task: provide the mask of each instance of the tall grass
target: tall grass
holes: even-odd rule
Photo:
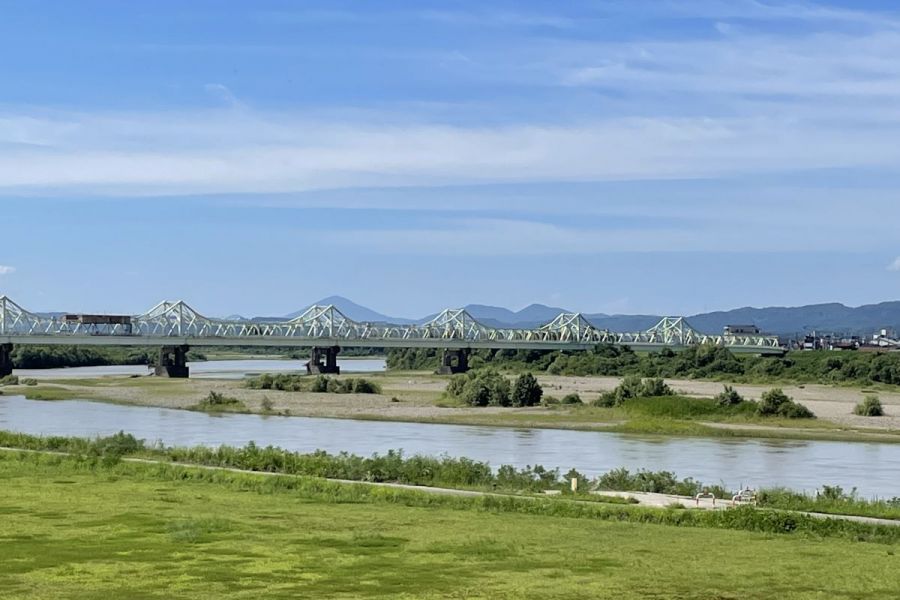
[[[501,465],[495,473],[487,462],[444,456],[435,457],[418,455],[406,456],[399,450],[390,450],[386,453],[363,457],[347,453],[332,454],[322,451],[310,453],[297,453],[270,446],[261,447],[252,442],[243,447],[221,446],[217,448],[198,447],[174,448],[149,447],[129,434],[121,432],[113,436],[91,440],[80,438],[56,437],[40,437],[0,431],[0,446],[66,452],[82,455],[119,458],[125,456],[148,457],[175,462],[243,470],[370,482],[388,482],[424,486],[521,492],[566,491],[573,477],[579,479],[581,489],[602,486],[603,477],[593,481],[573,469],[562,476],[559,470],[536,465],[519,469],[509,465]],[[644,485],[605,487],[605,489],[623,489],[680,493],[690,486],[701,488],[700,482],[684,480],[679,487],[674,484],[660,484],[652,490],[645,489]],[[671,473],[656,474],[643,471],[636,475],[638,482],[652,477],[657,481],[677,481]]]
[[[890,499],[875,499],[869,500],[860,498],[854,489],[847,494],[841,487],[825,485],[821,492],[815,495],[804,494],[782,488],[765,489],[760,491],[758,498],[760,506],[796,511],[816,512],[830,514],[842,514],[900,520],[900,497],[894,497]]]

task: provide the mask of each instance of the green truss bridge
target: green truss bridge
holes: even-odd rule
[[[639,351],[678,350],[701,343],[724,347],[738,353],[783,354],[778,338],[772,336],[743,334],[708,335],[697,332],[681,317],[665,317],[647,331],[629,333],[613,332],[596,328],[579,313],[563,313],[544,325],[530,329],[490,327],[479,322],[463,309],[446,309],[427,323],[407,325],[359,322],[349,319],[333,306],[312,306],[297,318],[281,321],[228,320],[206,317],[182,301],[164,301],[140,315],[70,314],[51,316],[29,312],[5,296],[0,296],[0,376],[11,371],[9,356],[14,344],[109,346],[157,346],[161,349],[157,374],[184,378],[189,373],[184,359],[188,348],[194,346],[272,346],[313,348],[309,372],[338,372],[336,357],[341,347],[406,348],[444,349],[444,372],[465,371],[469,350],[477,349],[587,350],[599,344],[627,346]]]

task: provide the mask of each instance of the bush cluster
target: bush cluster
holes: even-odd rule
[[[566,395],[560,400],[560,404],[569,405],[580,405],[584,403],[578,393],[571,393]]]
[[[638,376],[631,375],[624,378],[621,384],[611,391],[602,393],[594,404],[598,406],[607,407],[620,406],[630,399],[670,396],[674,395],[674,391],[660,378],[651,378],[643,379]]]
[[[483,369],[472,370],[465,374],[453,375],[447,387],[446,394],[471,406],[480,406],[525,407],[539,405],[543,396],[543,389],[531,373],[525,373],[518,377],[512,387],[506,377],[494,369],[487,368]]]
[[[207,410],[211,411],[222,410],[230,411],[239,410],[245,410],[245,405],[241,401],[237,399],[212,390],[208,395],[192,408],[200,410]]]
[[[636,491],[687,496],[694,496],[702,491],[713,493],[719,498],[731,498],[730,492],[720,485],[706,486],[691,478],[679,480],[674,474],[668,471],[654,471],[640,470],[633,473],[623,467],[608,472],[598,477],[595,483],[597,489],[617,491]]]
[[[760,401],[757,405],[757,413],[761,416],[778,416],[792,419],[809,418],[815,418],[814,414],[806,407],[797,403],[780,389],[776,388],[763,393]]]
[[[355,393],[360,394],[381,394],[381,389],[378,384],[363,378],[341,378],[319,375],[313,378],[297,374],[262,374],[262,375],[245,380],[246,387],[253,389],[276,390],[294,392],[330,393],[343,394]]]

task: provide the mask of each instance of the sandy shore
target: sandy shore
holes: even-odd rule
[[[103,377],[92,379],[46,380],[37,388],[14,386],[4,388],[7,394],[43,394],[49,398],[80,398],[125,404],[184,409],[195,405],[213,391],[238,399],[252,412],[263,412],[263,403],[271,404],[275,411],[296,416],[381,419],[403,421],[424,421],[521,426],[602,429],[622,421],[599,410],[589,413],[565,407],[550,410],[543,408],[460,407],[442,398],[448,379],[422,372],[367,375],[382,386],[383,394],[327,394],[248,389],[239,380],[205,379],[174,380],[151,377]],[[859,417],[852,414],[854,406],[867,395],[874,393],[863,389],[810,384],[802,386],[782,386],[785,392],[808,407],[819,417],[818,428],[827,425],[870,430],[900,431],[900,392],[877,392],[888,415],[880,418]],[[613,389],[622,381],[614,377],[569,377],[540,375],[539,380],[547,394],[559,397],[575,392],[588,403],[602,392]],[[668,384],[681,394],[709,398],[722,390],[722,383],[690,380],[667,380]],[[746,398],[757,399],[773,385],[733,385]],[[759,432],[768,428],[764,425],[724,423],[711,425],[715,427]],[[798,423],[796,430],[806,430],[808,426]],[[792,428],[776,427],[781,434]]]

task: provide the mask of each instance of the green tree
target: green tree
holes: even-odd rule
[[[511,398],[511,405],[517,407],[525,407],[539,405],[543,395],[543,390],[533,375],[529,371],[516,379]]]
[[[510,406],[510,385],[508,380],[495,369],[484,369],[479,371],[469,372],[468,379],[463,388],[460,397],[467,404],[474,406]]]

